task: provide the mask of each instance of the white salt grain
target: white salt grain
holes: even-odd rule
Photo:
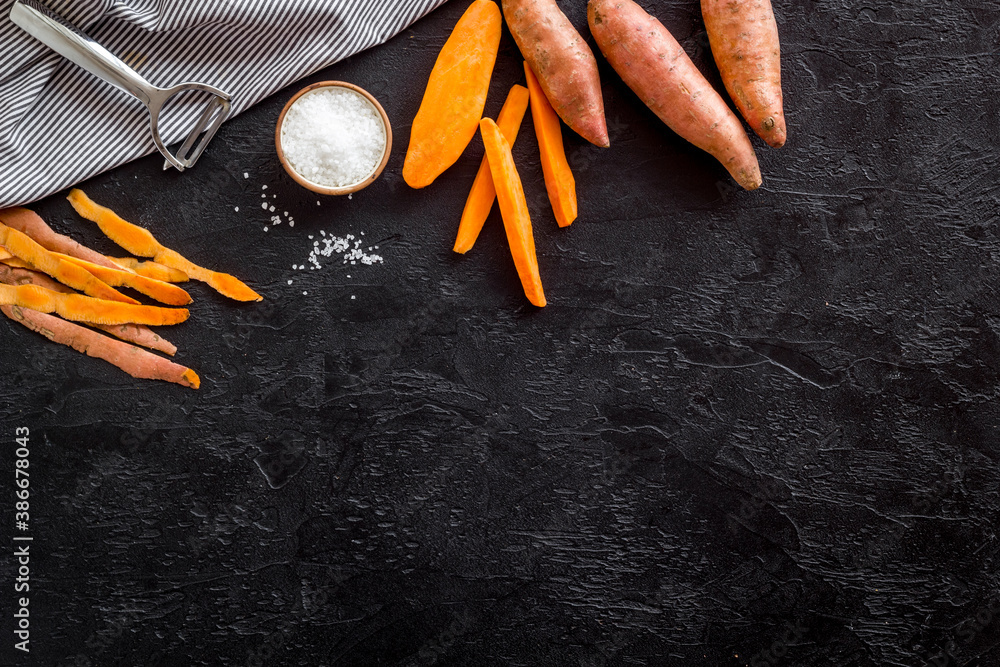
[[[239,207],[238,206],[234,207],[234,209],[235,212],[239,212]]]
[[[247,179],[249,178],[249,176],[248,172],[244,172],[243,175],[244,178]]]
[[[265,184],[263,185],[262,186],[262,190],[265,190],[269,187]]]
[[[349,89],[338,87],[324,87],[303,95],[290,107],[283,120],[281,132],[281,143],[285,158],[295,171],[307,180],[324,187],[344,187],[356,184],[368,177],[381,161],[386,146],[386,131],[380,115],[365,97]]]

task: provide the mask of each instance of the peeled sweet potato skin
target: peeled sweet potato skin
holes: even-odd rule
[[[631,0],[590,0],[588,7],[588,20],[593,35],[602,53],[623,80],[660,119],[679,135],[717,158],[740,185],[747,190],[757,189],[762,183],[758,161],[742,124],[661,22]]]
[[[502,0],[503,12],[511,33],[523,56],[537,77],[548,100],[562,120],[573,130],[595,145],[607,148],[610,144],[607,129],[600,79],[596,60],[588,44],[553,0]]]
[[[726,88],[740,112],[752,129],[769,145],[776,148],[783,146],[787,138],[781,82],[780,45],[776,21],[770,0],[701,0],[702,12],[713,55]]]

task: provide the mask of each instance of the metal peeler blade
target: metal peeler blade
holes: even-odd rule
[[[154,144],[165,159],[165,169],[171,166],[181,171],[193,166],[207,147],[208,143],[231,112],[231,99],[228,94],[212,86],[203,83],[189,82],[166,88],[154,86],[91,38],[34,0],[16,0],[10,11],[11,21],[67,59],[139,100],[147,107],[150,115],[150,128]],[[173,155],[164,144],[158,129],[159,117],[165,103],[174,95],[185,91],[202,91],[214,96],[177,153]]]

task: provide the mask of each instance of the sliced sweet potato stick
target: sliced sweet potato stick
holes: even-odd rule
[[[139,302],[115,290],[81,267],[60,259],[21,232],[0,223],[0,244],[11,254],[27,263],[32,267],[54,278],[64,284],[95,298],[132,304],[138,304]]]
[[[27,235],[44,248],[50,251],[59,252],[111,268],[115,268],[114,264],[103,255],[84,246],[67,236],[58,233],[51,229],[48,224],[32,211],[24,208],[0,209],[0,222]]]
[[[528,301],[539,307],[545,306],[546,302],[539,273],[530,217],[521,181],[516,169],[509,146],[493,119],[486,118],[481,121],[480,127],[497,193],[497,199],[514,262]]]
[[[102,335],[94,331],[50,315],[17,306],[0,306],[0,311],[10,319],[44,336],[54,342],[69,346],[89,356],[102,359],[116,366],[133,377],[143,379],[164,380],[195,389],[200,387],[200,379],[194,371],[134,346]]]
[[[72,189],[68,198],[73,207],[82,217],[98,224],[106,236],[133,255],[152,258],[156,262],[184,272],[191,278],[204,282],[225,296],[240,301],[259,301],[263,298],[236,278],[227,274],[210,271],[192,263],[176,252],[161,245],[149,231],[126,221],[109,209],[93,202],[80,189]]]
[[[105,283],[113,287],[128,287],[160,302],[170,305],[180,306],[189,304],[192,300],[189,294],[180,288],[168,283],[152,279],[121,269],[112,269],[58,253],[53,253],[56,257],[77,265],[89,272]]]
[[[141,261],[135,258],[129,257],[124,258],[107,258],[124,269],[146,277],[152,279],[170,283],[181,283],[189,281],[189,277],[182,271],[162,265],[152,261]]]
[[[174,356],[178,350],[174,345],[146,326],[133,324],[105,325],[90,323],[85,323],[91,327],[106,332],[124,341],[162,352],[170,356]],[[32,284],[55,291],[65,293],[73,293],[70,289],[43,274],[30,270],[0,265],[0,282],[12,285]]]
[[[487,157],[485,155],[474,181],[463,212],[456,241],[453,250],[458,253],[464,253],[472,248],[480,233],[496,198],[496,190],[494,186]],[[515,141],[528,106],[529,96],[528,88],[515,84],[511,89],[496,121],[504,137],[512,147]]]
[[[532,118],[540,153],[544,179],[549,198],[558,226],[563,227],[569,226],[577,217],[577,201],[575,180],[565,155],[563,143],[561,121],[546,97],[529,64],[525,61],[524,68],[530,93]]]
[[[135,305],[98,299],[76,294],[66,294],[33,285],[15,285],[0,285],[0,305],[15,305],[20,307],[47,313],[55,313],[66,319],[80,322],[112,325],[123,324],[168,325],[177,324],[186,320],[189,315],[188,309]]]

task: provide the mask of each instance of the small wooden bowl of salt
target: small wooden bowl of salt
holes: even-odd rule
[[[346,195],[360,190],[372,183],[383,171],[391,152],[392,134],[389,119],[379,102],[368,92],[353,84],[337,81],[325,81],[310,85],[296,93],[285,106],[278,119],[275,135],[275,142],[279,159],[287,173],[302,186],[316,193],[328,195]]]

